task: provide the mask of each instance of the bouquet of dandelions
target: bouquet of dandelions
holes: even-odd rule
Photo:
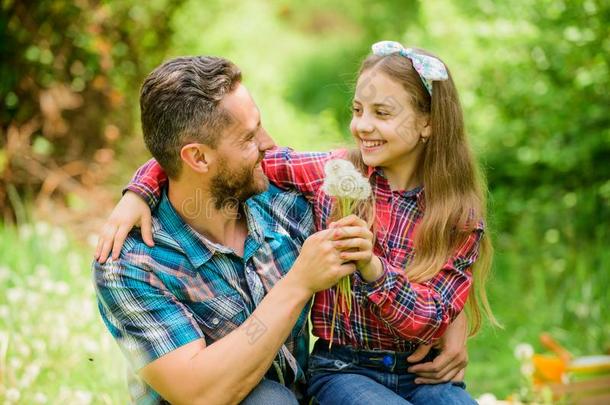
[[[357,214],[357,208],[361,202],[370,198],[371,194],[371,187],[369,182],[354,166],[351,162],[341,159],[334,159],[327,162],[324,167],[325,173],[324,183],[322,189],[326,194],[336,199],[338,206],[338,216],[342,218],[353,214]],[[351,280],[350,276],[344,276],[338,283],[335,288],[335,300],[331,325],[331,332],[329,349],[332,344],[332,340],[338,307],[341,307],[341,312],[349,315],[351,311]]]

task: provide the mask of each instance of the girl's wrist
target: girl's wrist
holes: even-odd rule
[[[371,261],[366,265],[359,269],[360,274],[366,283],[371,283],[376,281],[383,276],[383,266],[379,258],[375,255],[373,255]]]

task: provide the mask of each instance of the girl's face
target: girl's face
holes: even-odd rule
[[[420,113],[413,108],[408,94],[402,85],[377,69],[372,69],[364,72],[359,77],[353,102],[353,113],[350,129],[360,149],[365,164],[369,166],[386,168],[397,172],[403,167],[412,166],[413,160],[417,158],[424,148],[420,138],[429,136],[430,129],[426,115]]]

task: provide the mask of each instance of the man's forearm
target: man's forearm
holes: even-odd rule
[[[305,305],[313,294],[290,278],[290,272],[284,279],[280,280],[261,302],[244,324],[223,338],[208,346],[190,347],[190,353],[170,353],[159,360],[172,356],[166,364],[180,375],[172,375],[164,365],[155,361],[143,369],[141,373],[144,379],[165,398],[173,403],[198,403],[213,404],[236,403],[242,400],[261,380],[271,365],[276,355],[292,329]]]

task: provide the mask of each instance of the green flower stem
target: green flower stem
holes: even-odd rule
[[[352,289],[351,284],[351,276],[349,275],[341,278],[335,287],[335,296],[332,320],[331,321],[331,332],[329,346],[329,350],[332,346],[337,311],[350,317],[352,307],[351,292]],[[355,200],[347,198],[337,198],[339,203],[341,218],[351,215],[355,206]]]

